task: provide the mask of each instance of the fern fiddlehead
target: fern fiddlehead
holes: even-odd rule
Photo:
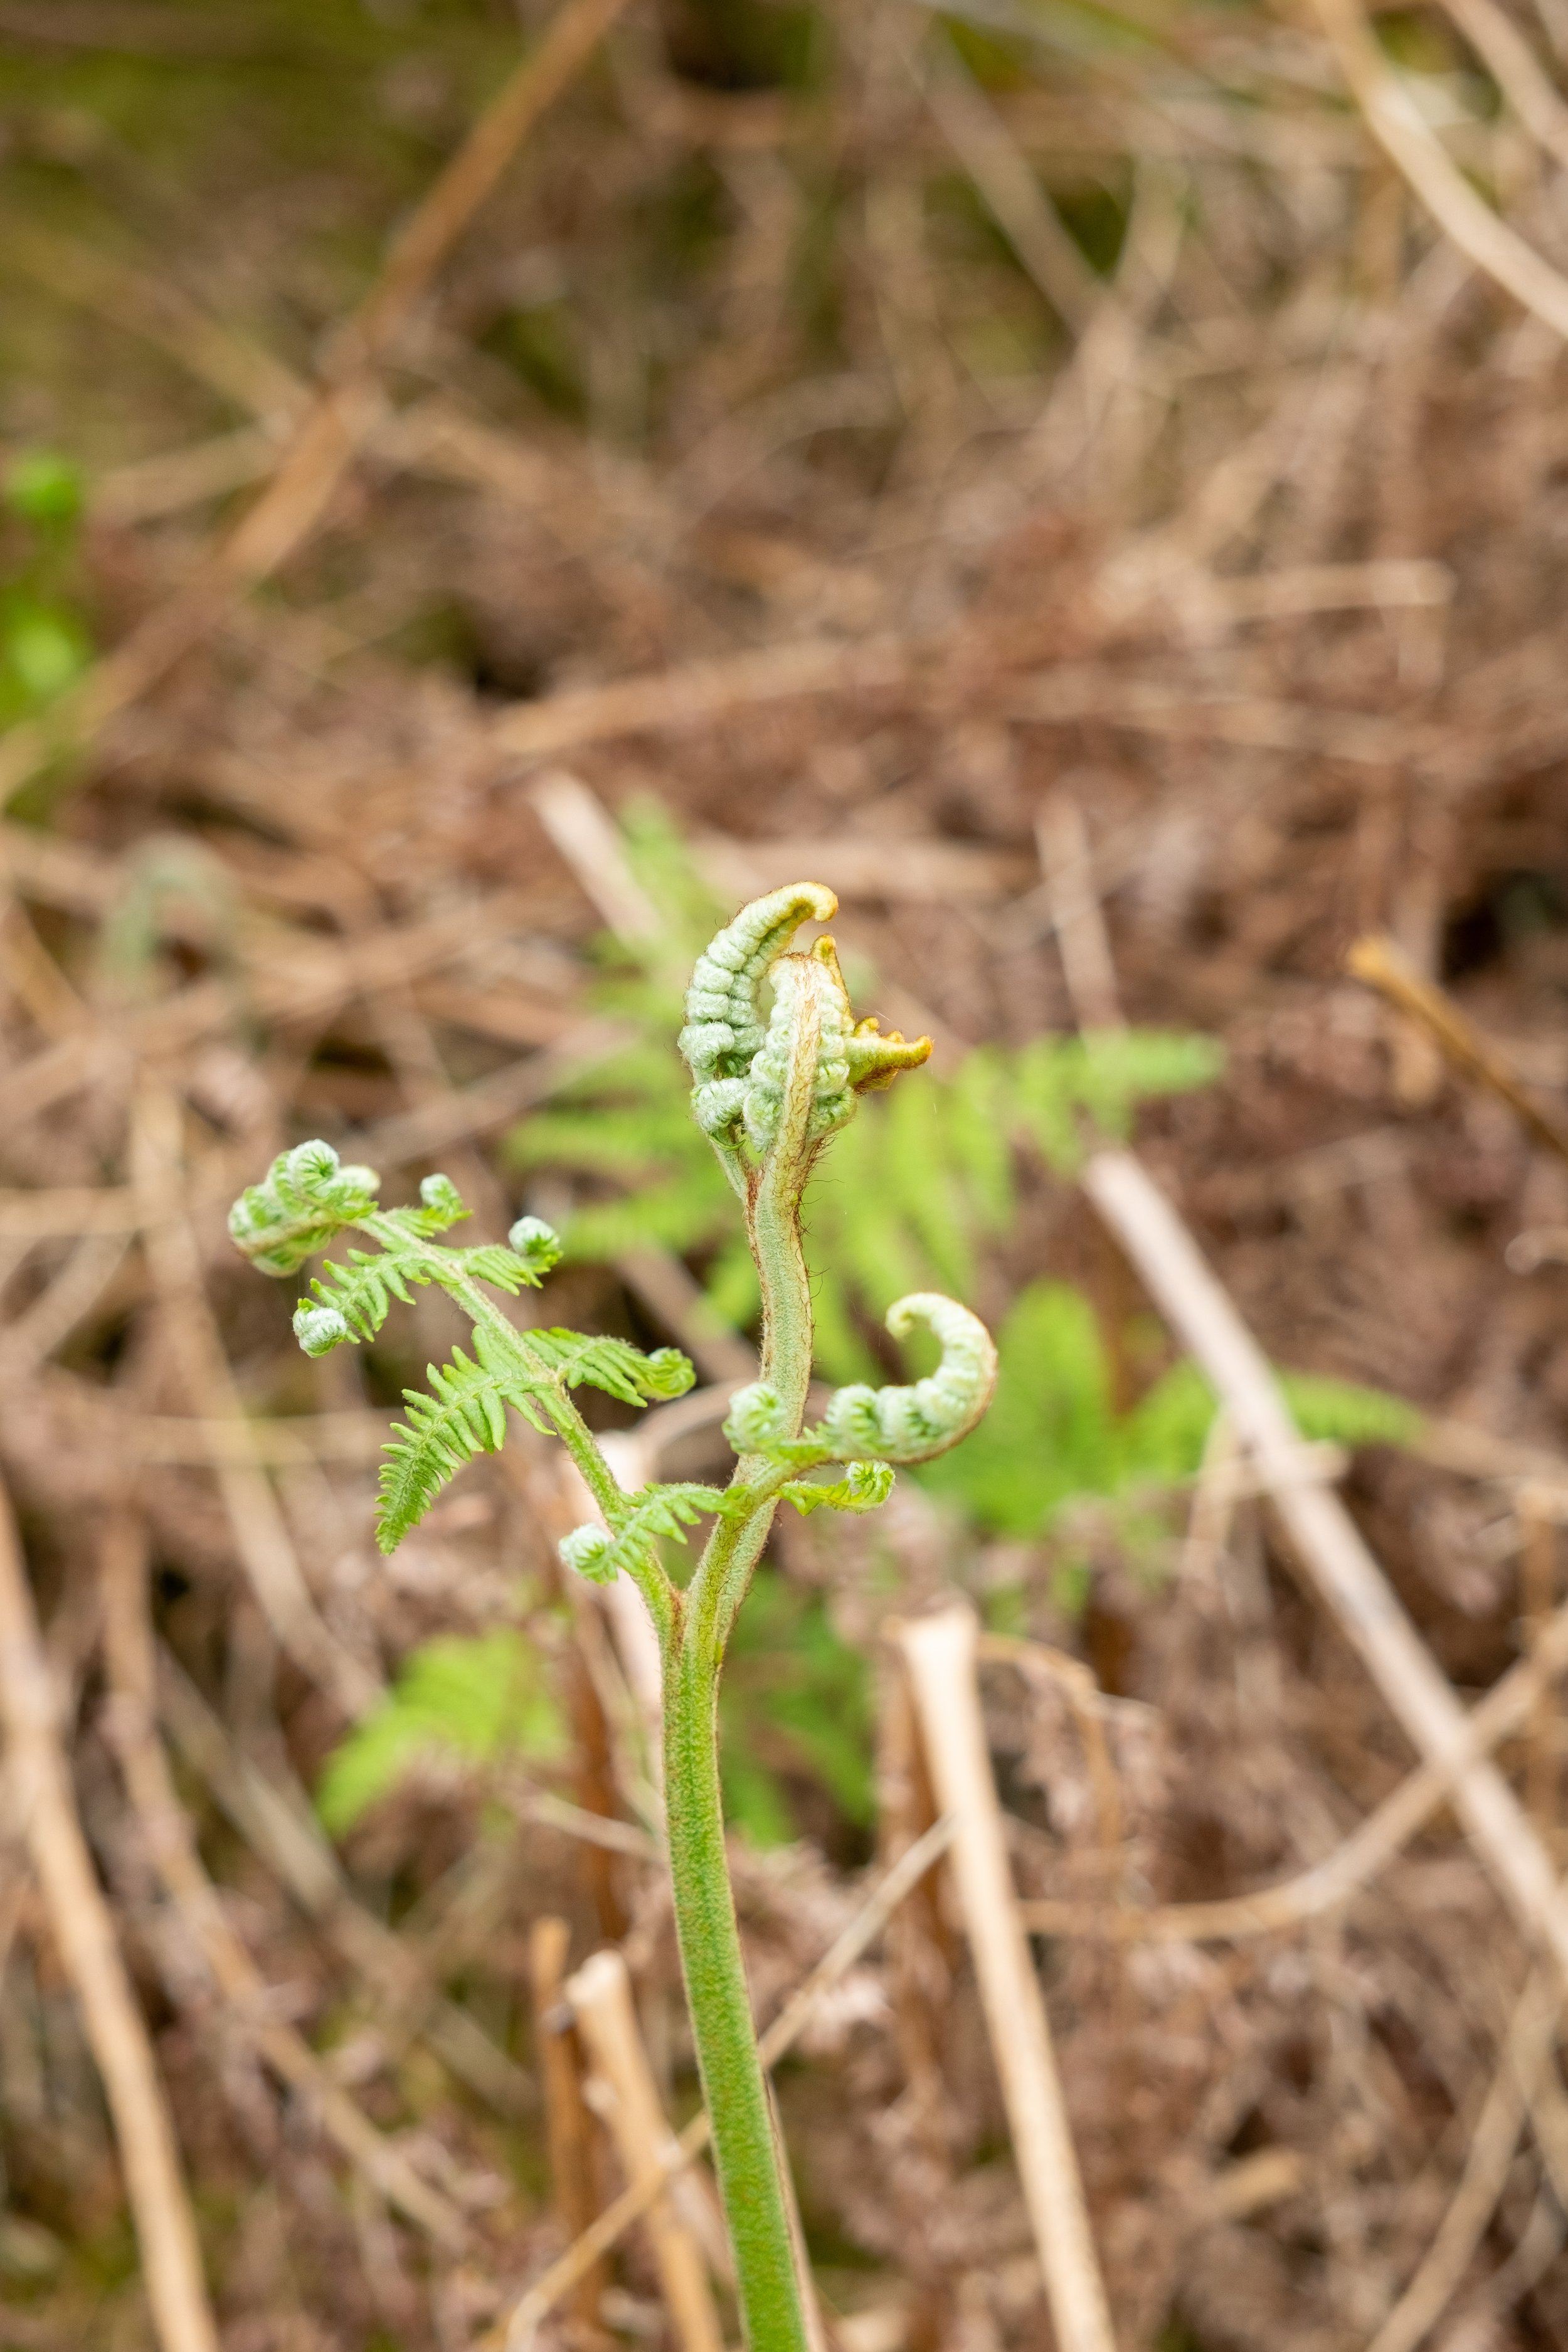
[[[909,1385],[839,1389],[817,1425],[802,1428],[812,1365],[812,1302],[800,1229],[801,1195],[818,1153],[853,1117],[859,1098],[927,1060],[931,1046],[854,1018],[833,942],[822,937],[804,954],[791,945],[805,921],[828,919],[837,902],[823,886],[803,882],[746,906],[697,960],[679,1043],[692,1076],[691,1111],[743,1205],[763,1302],[761,1379],[735,1395],[724,1430],[739,1459],[725,1488],[686,1483],[621,1491],[571,1395],[586,1382],[633,1406],[683,1393],[693,1375],[684,1356],[557,1328],[519,1328],[492,1297],[538,1286],[561,1254],[554,1234],[536,1219],[520,1219],[503,1244],[457,1247],[438,1238],[468,1213],[449,1179],[427,1176],[416,1207],[384,1209],[374,1171],[343,1164],[323,1142],[296,1146],[236,1203],[229,1228],[237,1247],[263,1272],[286,1277],[348,1232],[374,1244],[325,1263],[295,1312],[295,1333],[308,1355],[374,1339],[395,1303],[436,1284],[472,1322],[473,1349],[430,1371],[428,1391],[407,1391],[407,1420],[394,1430],[381,1479],[377,1539],[389,1550],[467,1461],[502,1444],[509,1410],[567,1443],[601,1515],[561,1541],[563,1563],[595,1581],[629,1574],[643,1592],[658,1635],[663,1670],[667,1831],[679,1937],[749,2352],[806,2352],[807,2334],[773,2117],[757,2052],[726,1860],[716,1739],[717,1686],[730,1632],[780,1501],[799,1509],[873,1510],[889,1496],[897,1465],[925,1461],[958,1442],[984,1412],[995,1375],[995,1354],[984,1326],[957,1302],[923,1291],[899,1300],[887,1319],[895,1339],[923,1323],[942,1344],[938,1370]],[[686,1589],[670,1580],[658,1550],[707,1518],[712,1524]],[[802,1474],[830,1465],[844,1475],[816,1481]]]

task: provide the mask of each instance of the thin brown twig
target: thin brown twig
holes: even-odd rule
[[[365,433],[384,412],[374,374],[469,220],[495,185],[519,142],[585,62],[626,0],[565,0],[542,40],[514,70],[395,239],[380,277],[333,343],[325,386],[294,427],[266,489],[180,589],[94,667],[69,698],[43,719],[14,728],[0,751],[0,805],[65,750],[79,748],[151,688],[247,590],[272,574],[313,533]]]
[[[217,2352],[218,2339],[203,2275],[200,2245],[163,2084],[79,1820],[59,1729],[56,1699],[9,1501],[0,1493],[0,1702],[30,1855],[62,1961],[80,2006],[87,2036],[103,2082],[122,2162],[153,2321],[163,2352]]]
[[[1498,1047],[1486,1038],[1443,990],[1416,971],[1392,940],[1378,934],[1358,940],[1346,955],[1346,969],[1423,1027],[1450,1061],[1468,1076],[1481,1082],[1509,1106],[1536,1141],[1568,1160],[1568,1123],[1538,1101]]]
[[[1560,335],[1568,338],[1568,280],[1487,205],[1439,143],[1413,100],[1386,63],[1357,0],[1317,0],[1318,11],[1342,69],[1371,131],[1419,198],[1459,250],[1530,312]]]
[[[1504,2189],[1534,2080],[1542,2073],[1556,2030],[1560,2004],[1539,1969],[1530,1976],[1510,2021],[1500,2062],[1469,2137],[1461,2179],[1428,2251],[1368,2348],[1368,2352],[1414,2352],[1434,2327],[1463,2279]]]
[[[245,2032],[282,2080],[297,2091],[374,2190],[449,2249],[461,2248],[468,2233],[460,2210],[420,2177],[323,2070],[312,2049],[292,2027],[265,2016],[268,1987],[230,1924],[201,1861],[188,1813],[179,1801],[156,1730],[156,1666],[145,1593],[146,1549],[143,1531],[132,1518],[118,1514],[105,1529],[100,1559],[104,1608],[104,1648],[114,1698],[113,1741],[154,1867],[224,1998]]]
[[[1455,1695],[1335,1493],[1293,1475],[1300,1439],[1268,1361],[1177,1213],[1131,1153],[1101,1150],[1091,1156],[1083,1179],[1090,1198],[1220,1398],[1262,1473],[1280,1474],[1273,1502],[1310,1583],[1359,1655],[1419,1755],[1432,1763],[1446,1762],[1466,1739],[1466,1717]],[[1454,1804],[1489,1875],[1528,1936],[1568,1974],[1568,1915],[1542,1842],[1506,1780],[1491,1764],[1467,1759],[1454,1779]]]
[[[1276,1933],[1322,1916],[1351,1899],[1417,1833],[1445,1802],[1464,1764],[1487,1754],[1526,1724],[1548,1699],[1552,1684],[1568,1665],[1568,1604],[1552,1615],[1525,1657],[1507,1673],[1468,1715],[1461,1742],[1440,1759],[1419,1766],[1324,1859],[1289,1879],[1243,1895],[1184,1905],[1123,1909],[1109,1918],[1096,1907],[1052,1900],[1028,1900],[1021,1906],[1027,1924],[1038,1932],[1068,1936],[1111,1936],[1130,1941],[1170,1942],[1223,1940]]]

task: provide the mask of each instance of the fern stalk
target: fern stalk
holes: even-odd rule
[[[853,1116],[858,1097],[924,1061],[931,1047],[853,1021],[832,941],[820,939],[808,955],[788,951],[801,922],[836,910],[831,892],[803,883],[752,903],[711,943],[694,971],[680,1044],[693,1076],[692,1111],[743,1206],[763,1305],[762,1378],[734,1396],[724,1429],[738,1457],[729,1486],[653,1486],[632,1496],[621,1490],[569,1391],[586,1381],[633,1405],[683,1391],[692,1370],[673,1349],[645,1357],[623,1342],[513,1325],[490,1293],[534,1287],[560,1255],[556,1238],[532,1218],[518,1221],[505,1248],[452,1249],[436,1237],[467,1213],[447,1179],[426,1178],[419,1209],[383,1209],[373,1171],[342,1167],[324,1144],[297,1146],[235,1205],[230,1232],[262,1271],[287,1276],[347,1229],[375,1241],[378,1255],[350,1249],[345,1265],[326,1265],[295,1315],[295,1330],[309,1353],[373,1338],[412,1286],[437,1284],[471,1320],[476,1351],[431,1374],[431,1393],[409,1392],[409,1421],[395,1435],[383,1483],[378,1538],[390,1549],[467,1460],[500,1444],[509,1408],[565,1443],[602,1517],[562,1541],[563,1560],[591,1579],[630,1574],[647,1602],[661,1647],[668,1845],[679,1941],[749,2352],[807,2352],[806,2282],[798,2275],[778,2133],[757,2047],[726,1854],[718,1749],[718,1694],[726,1645],[779,1504],[863,1511],[887,1499],[896,1464],[924,1461],[955,1444],[984,1412],[995,1376],[995,1354],[983,1325],[954,1301],[922,1292],[895,1303],[887,1318],[895,1338],[921,1321],[942,1343],[939,1370],[910,1387],[841,1389],[817,1427],[803,1428],[813,1360],[812,1299],[800,1229],[801,1198],[819,1151]],[[713,1527],[684,1591],[666,1572],[656,1546],[707,1515]],[[846,1475],[827,1484],[804,1475],[835,1463]],[[765,1022],[759,992],[771,980],[773,1003]]]

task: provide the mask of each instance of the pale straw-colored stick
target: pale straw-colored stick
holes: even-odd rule
[[[1142,1277],[1152,1296],[1210,1382],[1261,1474],[1274,1479],[1273,1502],[1310,1583],[1360,1656],[1419,1755],[1438,1765],[1463,1752],[1468,1728],[1464,1708],[1422,1641],[1337,1494],[1296,1474],[1300,1441],[1268,1360],[1170,1202],[1131,1152],[1103,1150],[1090,1157],[1083,1180],[1090,1198]],[[1531,1941],[1551,1952],[1568,1976],[1568,1917],[1546,1850],[1505,1780],[1492,1764],[1468,1757],[1455,1777],[1453,1802],[1480,1859]]]
[[[595,2121],[584,2099],[582,2052],[566,1994],[566,1958],[572,1936],[568,1921],[550,1914],[534,1919],[530,1936],[530,1973],[533,2001],[536,2060],[544,2096],[552,2195],[556,2213],[573,2240],[592,2223],[595,2207],[594,2173]],[[604,2284],[603,2264],[597,2264],[580,2280],[573,2299],[573,2316],[579,2326],[597,2328],[599,2296]]]
[[[647,2209],[647,2228],[671,2321],[684,2352],[723,2352],[723,2341],[699,2242],[686,2212],[677,2210],[675,2169],[670,2158],[677,2146],[661,2105],[638,2025],[625,1960],[617,1949],[605,1949],[594,1955],[568,1981],[565,1991],[595,2074],[607,2094],[605,2118],[629,2183],[655,2182],[661,2191]]]
[[[162,2080],[81,1827],[59,1730],[54,1690],[8,1499],[0,1494],[0,1706],[29,1851],[61,1960],[79,2004],[89,2043],[102,2080],[122,2164],[153,2324],[163,2352],[218,2352],[218,2338],[203,2274],[198,2239]]]
[[[955,1820],[952,1861],[1008,2118],[1016,2158],[1059,2344],[1070,2352],[1114,2352],[1114,2339],[1044,2003],[1019,1912],[986,1740],[977,1681],[977,1622],[967,1601],[900,1627],[898,1639],[909,1670],[937,1801]]]
[[[1121,1029],[1124,1022],[1102,906],[1095,883],[1091,846],[1081,807],[1071,793],[1058,789],[1043,802],[1036,824],[1037,846],[1045,878],[1052,923],[1075,1016],[1081,1030]]]
[[[121,1515],[106,1529],[100,1560],[105,1655],[113,1698],[111,1737],[151,1860],[174,1908],[238,2025],[280,2079],[297,2092],[375,2193],[450,2249],[460,2249],[468,2233],[464,2216],[447,2197],[420,2177],[403,2152],[385,2137],[323,2068],[315,2053],[293,2026],[267,2013],[270,1989],[232,1926],[203,1863],[191,1818],[180,1801],[156,1728],[156,1655],[146,1601],[147,1549],[145,1531],[134,1519]]]
[[[1560,335],[1568,338],[1568,280],[1485,203],[1442,146],[1421,114],[1415,99],[1386,62],[1358,0],[1317,0],[1318,12],[1339,63],[1373,136],[1456,247],[1528,310]]]
[[[1505,2187],[1533,2085],[1544,2071],[1559,2013],[1559,2002],[1538,1970],[1531,1976],[1513,2012],[1500,2062],[1471,2134],[1460,2181],[1426,2253],[1368,2347],[1368,2352],[1415,2352],[1436,2325],[1463,2281]]]

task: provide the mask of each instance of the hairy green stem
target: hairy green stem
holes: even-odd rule
[[[721,1653],[716,1620],[734,1553],[757,1557],[772,1515],[772,1502],[743,1522],[720,1522],[686,1601],[679,1636],[664,1656],[664,1722],[667,1831],[678,1935],[702,2086],[713,2130],[714,2157],[734,2253],[737,2293],[748,2352],[809,2352],[788,2209],[768,2088],[760,2060],[726,1857],[718,1749],[717,1701]]]
[[[664,1720],[667,1825],[677,1927],[701,2078],[713,2128],[715,2160],[734,2251],[737,2292],[748,2352],[807,2352],[808,2343],[780,2147],[757,2043],[727,1863],[718,1752],[717,1689],[730,1631],[766,1538],[785,1473],[763,1455],[746,1455],[737,1464],[733,1484],[762,1486],[757,1507],[742,1518],[718,1522],[682,1604],[678,1639],[664,1647]],[[806,965],[800,976],[777,1133],[748,1194],[748,1222],[763,1293],[763,1374],[786,1404],[792,1428],[798,1429],[809,1388],[813,1346],[811,1298],[798,1217],[811,1158],[810,1129],[821,1028],[820,966]]]

